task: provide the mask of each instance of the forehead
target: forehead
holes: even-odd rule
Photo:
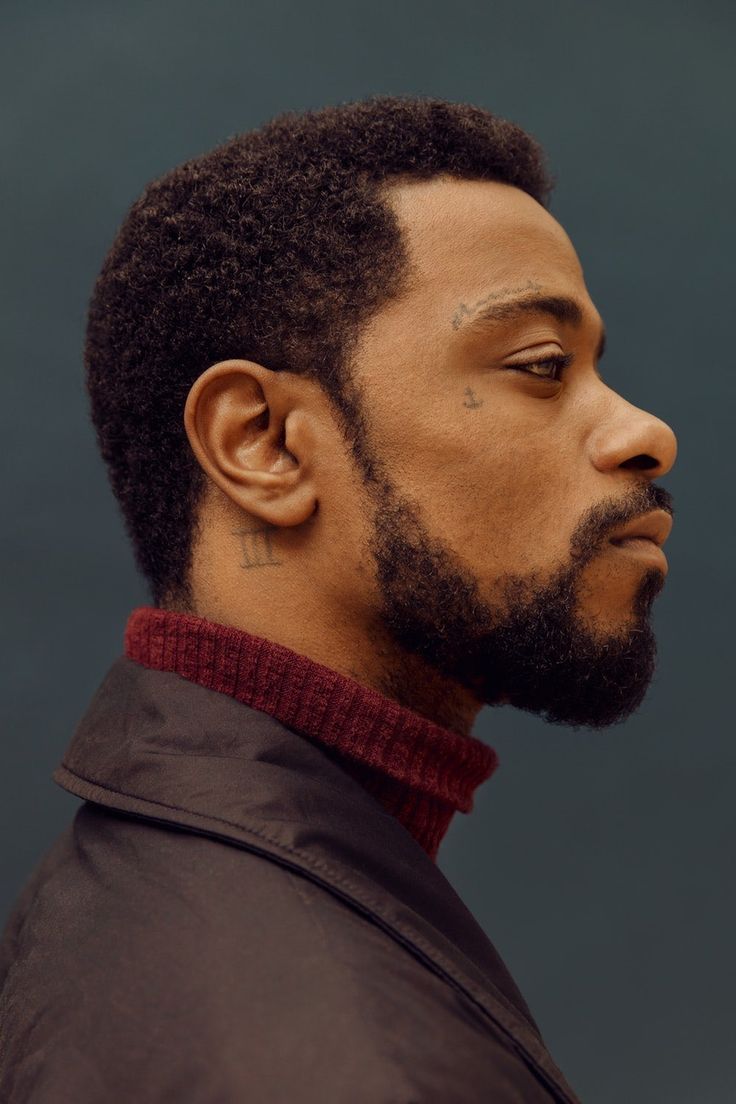
[[[413,181],[391,184],[384,191],[385,199],[397,214],[413,269],[410,297],[452,310],[456,300],[480,299],[496,290],[514,289],[532,281],[551,291],[565,292],[586,299],[582,269],[572,243],[562,226],[535,200],[521,189],[495,181],[461,180],[444,176],[425,181]]]

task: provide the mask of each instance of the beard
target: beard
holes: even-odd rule
[[[483,599],[475,576],[444,541],[428,532],[416,504],[401,494],[385,478],[365,482],[374,510],[369,548],[381,597],[378,622],[391,641],[410,656],[422,658],[436,673],[466,688],[487,705],[508,704],[540,716],[549,723],[598,729],[624,721],[641,705],[656,668],[657,643],[649,621],[653,601],[664,585],[665,576],[657,567],[643,571],[625,627],[616,632],[590,629],[580,613],[581,575],[586,564],[605,546],[610,529],[654,508],[672,511],[669,493],[648,483],[636,485],[626,500],[605,501],[587,514],[572,536],[570,559],[546,579],[537,574],[507,574],[496,580],[499,597],[496,606]]]

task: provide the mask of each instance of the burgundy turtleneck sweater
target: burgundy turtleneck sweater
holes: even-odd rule
[[[130,612],[125,631],[125,655],[148,668],[175,673],[202,686],[226,694],[255,709],[266,712],[293,731],[321,742],[349,773],[404,825],[433,860],[455,811],[471,812],[474,790],[493,773],[499,762],[495,751],[472,736],[463,736],[436,724],[373,689],[284,646],[242,630],[188,614],[143,605]]]

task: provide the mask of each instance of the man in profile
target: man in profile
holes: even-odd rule
[[[668,570],[661,547],[673,523],[670,494],[654,483],[674,465],[677,441],[669,426],[616,393],[599,372],[606,334],[571,241],[547,208],[552,185],[539,144],[519,127],[478,107],[428,98],[378,97],[277,118],[153,180],[127,213],[92,291],[84,355],[97,440],[153,603],[130,612],[121,655],[112,663],[53,777],[84,803],[25,884],[0,944],[0,1097],[9,1104],[184,1102],[188,1104],[576,1102],[505,964],[434,861],[454,813],[471,811],[474,793],[496,767],[495,751],[470,733],[482,706],[513,705],[559,725],[601,728],[622,722],[640,706],[655,669],[656,646],[649,617]]]

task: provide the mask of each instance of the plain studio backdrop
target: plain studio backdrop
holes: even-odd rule
[[[543,143],[558,181],[550,209],[570,234],[610,337],[604,372],[611,386],[673,427],[680,445],[675,468],[659,482],[673,494],[676,524],[668,544],[669,577],[653,608],[659,667],[642,708],[622,726],[574,732],[508,708],[482,710],[473,732],[498,750],[501,767],[478,791],[471,815],[457,814],[439,853],[439,865],[494,942],[526,996],[555,1059],[585,1104],[725,1104],[736,1099],[734,1036],[734,806],[736,746],[733,736],[734,519],[733,514],[736,339],[733,332],[734,180],[734,9],[724,2],[473,2],[462,4],[275,0],[187,3],[46,1],[2,5],[2,260],[3,582],[2,901],[3,921],[30,870],[80,804],[49,778],[92,695],[117,654],[129,610],[151,599],[134,563],[88,420],[82,361],[85,311],[94,279],[126,209],[151,178],[284,110],[314,108],[380,93],[429,95],[481,105],[520,124]]]

